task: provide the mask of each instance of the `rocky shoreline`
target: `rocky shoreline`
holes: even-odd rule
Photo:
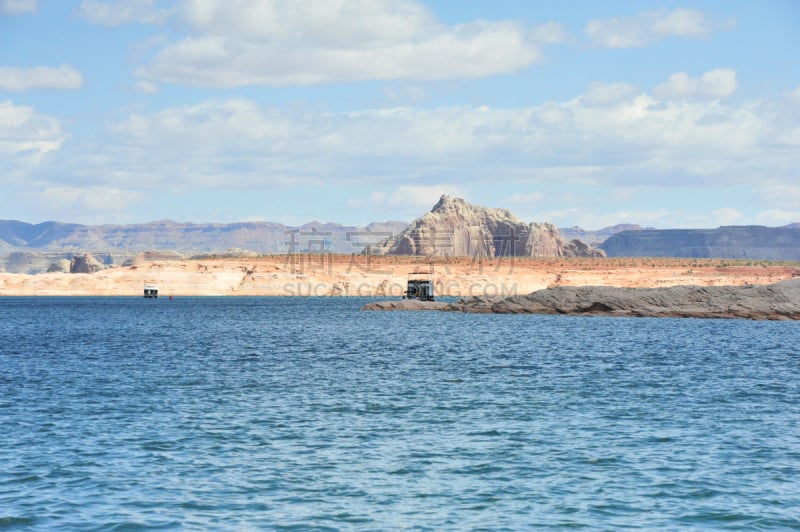
[[[471,313],[595,315],[641,317],[722,318],[740,318],[758,320],[800,320],[800,277],[768,285],[722,286],[701,286],[689,285],[658,288],[624,288],[604,286],[557,287],[540,290],[527,295],[502,298],[466,298],[454,303],[425,303],[414,301],[375,302],[365,306],[363,310],[435,310]]]

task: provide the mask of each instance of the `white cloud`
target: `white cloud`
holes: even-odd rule
[[[586,91],[581,97],[581,104],[588,106],[605,106],[619,103],[629,99],[636,93],[636,87],[626,83],[619,83],[607,84],[596,82],[589,85]]]
[[[800,205],[800,177],[799,175],[797,181],[792,183],[775,183],[767,182],[758,184],[753,191],[754,200],[759,203],[772,207],[785,210],[795,208]]]
[[[412,212],[427,211],[436,203],[443,194],[445,194],[456,197],[464,197],[465,193],[461,187],[451,184],[436,184],[434,185],[403,185],[397,187],[387,200],[387,204],[393,208],[400,208]]]
[[[303,2],[296,2],[289,0],[188,0],[183,3],[182,18],[197,33],[207,35],[236,36],[263,42],[286,41],[306,43],[337,48],[345,48],[367,44],[377,46],[411,41],[425,34],[434,34],[441,30],[429,10],[417,2],[406,0],[311,0]]]
[[[548,22],[535,27],[531,30],[530,35],[534,42],[545,44],[553,44],[569,42],[571,38],[567,29],[562,24],[554,22]]]
[[[330,0],[306,2],[239,0],[186,0],[180,17],[190,30],[190,35],[161,49],[150,63],[135,71],[142,80],[209,87],[233,87],[251,85],[284,86],[372,80],[424,80],[468,79],[517,72],[542,58],[536,38],[550,42],[562,38],[556,25],[541,27],[532,33],[511,21],[479,21],[456,26],[442,26],[424,6],[409,0]]]
[[[78,10],[79,16],[94,24],[111,27],[129,23],[162,24],[173,14],[172,10],[164,8],[160,9],[156,7],[156,0],[82,0]]]
[[[758,224],[770,226],[776,226],[787,225],[791,223],[796,223],[800,222],[800,210],[790,210],[771,209],[758,213],[756,219]]]
[[[13,91],[25,91],[35,89],[59,89],[68,90],[81,88],[83,84],[83,77],[81,73],[70,65],[62,65],[58,68],[44,67],[18,68],[10,67],[0,67],[0,90]]]
[[[46,185],[39,191],[28,194],[29,199],[35,199],[40,208],[44,208],[52,213],[89,211],[93,213],[104,212],[115,212],[126,208],[141,201],[144,197],[140,192],[105,186],[97,186],[81,187],[54,185]]]
[[[27,106],[16,106],[9,99],[0,103],[0,139],[3,143],[4,153],[11,154],[27,151],[36,146],[38,141],[43,151],[50,151],[53,146],[48,139],[56,138],[61,134],[59,122],[54,119],[36,113],[33,107]]]
[[[790,118],[794,104],[785,99],[745,101],[729,105],[718,100],[661,100],[645,93],[635,94],[627,85],[590,86],[585,94],[570,100],[517,108],[458,106],[418,109],[403,107],[337,113],[316,107],[268,108],[244,99],[205,102],[197,105],[170,108],[159,112],[133,114],[113,128],[109,140],[112,146],[87,148],[87,159],[74,166],[114,185],[169,182],[189,186],[226,186],[243,189],[303,182],[313,186],[321,181],[369,179],[376,184],[406,183],[410,180],[456,184],[496,179],[623,188],[634,185],[703,187],[753,183],[755,176],[769,175],[776,184],[788,185],[798,178],[793,169],[800,167],[800,123]],[[612,106],[597,104],[616,100]]]
[[[95,143],[70,144],[70,150],[56,152],[51,163],[36,168],[36,177],[69,188],[81,184],[142,192],[167,187],[174,192],[212,188],[256,191],[274,188],[363,187],[367,182],[376,195],[350,201],[352,205],[375,205],[416,215],[421,207],[429,208],[442,193],[462,196],[473,187],[502,181],[518,191],[505,201],[523,206],[541,199],[535,192],[547,192],[548,208],[559,210],[577,204],[591,206],[593,191],[606,190],[600,201],[611,204],[629,201],[623,194],[611,198],[610,193],[640,187],[694,190],[751,187],[756,204],[762,208],[793,212],[800,203],[797,186],[800,163],[800,123],[796,103],[785,95],[756,100],[662,99],[624,84],[591,84],[583,95],[540,105],[502,108],[484,106],[398,107],[339,112],[317,106],[268,107],[246,99],[215,100],[151,112],[137,112],[97,135]],[[57,151],[64,137],[58,122],[7,102],[0,106],[0,149],[9,154],[18,175],[37,159]],[[728,221],[752,221],[750,209],[719,203],[708,206],[717,213],[694,218],[675,210],[650,219],[638,212],[617,211],[607,225],[626,221],[661,226],[713,226]],[[566,188],[580,186],[586,197],[575,200],[555,197],[549,185]],[[553,221],[577,220],[578,215],[553,213]],[[742,220],[730,207],[736,207],[748,217]],[[587,218],[586,227],[600,226]],[[594,208],[579,215],[594,216]],[[534,219],[547,219],[539,212]]]
[[[167,142],[176,147],[196,148],[203,151],[209,149],[196,143],[201,140],[208,141],[211,149],[221,144],[228,148],[252,145],[252,143],[278,141],[290,136],[292,132],[297,133],[288,116],[282,116],[274,111],[264,111],[252,101],[240,99],[233,99],[221,102],[212,101],[197,105],[171,108],[152,115],[133,114],[124,122],[115,126],[115,131],[127,137],[129,141],[145,146]]]
[[[652,29],[654,33],[660,36],[678,36],[701,37],[710,34],[714,29],[714,24],[708,19],[706,15],[695,10],[687,9],[676,9],[672,11],[659,14],[652,17]]]
[[[799,104],[800,104],[800,86],[792,90],[788,91],[787,92],[786,94],[788,99],[790,99],[794,101]]]
[[[355,209],[361,209],[366,207],[383,206],[386,204],[387,196],[385,192],[379,191],[374,191],[365,197],[353,197],[347,200],[348,208]]]
[[[543,201],[545,198],[544,194],[537,192],[531,193],[515,193],[503,200],[508,203],[519,204],[538,203]]]
[[[384,91],[388,101],[395,105],[410,104],[416,104],[421,102],[428,98],[429,95],[427,90],[423,86],[417,85],[403,85],[396,87],[387,87]]]
[[[662,10],[643,12],[630,17],[622,17],[592,20],[586,25],[585,32],[594,46],[613,48],[635,48],[649,45],[669,37],[706,37],[716,31],[732,28],[734,24],[732,20],[724,21],[716,21],[699,11],[688,9],[677,9],[670,11]]]
[[[684,72],[672,74],[666,83],[661,84],[656,87],[654,94],[661,98],[707,97],[716,98],[724,98],[733,94],[738,86],[735,70],[721,68],[708,71],[698,78],[693,78]]]
[[[136,91],[145,94],[155,94],[159,93],[159,87],[154,83],[146,81],[139,81],[135,83],[134,88]]]
[[[736,209],[727,207],[714,210],[711,213],[715,220],[715,224],[720,226],[729,225],[734,225],[741,222],[745,217],[743,213]]]
[[[35,13],[38,9],[38,4],[37,0],[0,0],[0,14],[7,15],[17,15],[27,13]]]
[[[9,100],[0,102],[0,183],[16,182],[20,178],[24,177],[42,163],[47,155],[58,150],[65,139],[65,135],[62,131],[60,123],[54,118],[36,113],[33,107],[27,106],[16,106]]]
[[[401,185],[396,187],[390,192],[374,191],[367,196],[351,198],[347,203],[350,208],[369,208],[385,210],[399,210],[411,216],[416,217],[422,212],[427,212],[440,198],[444,194],[456,197],[466,197],[466,192],[461,186],[444,183],[442,184],[412,185]]]

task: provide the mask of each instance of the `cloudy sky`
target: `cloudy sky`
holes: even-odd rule
[[[483,205],[510,208],[522,219],[595,229],[620,222],[659,227],[711,227],[734,224],[783,225],[800,219],[800,1],[782,0],[544,2],[464,0],[0,0],[0,219],[89,223],[134,223],[165,219],[196,222],[265,220],[296,224],[315,220],[359,224],[380,220],[411,220],[429,209],[443,192]]]

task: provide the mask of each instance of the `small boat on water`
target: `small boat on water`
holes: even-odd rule
[[[153,284],[144,284],[144,297],[149,299],[158,298],[158,287]]]
[[[414,299],[422,301],[434,301],[434,294],[433,265],[429,271],[416,271],[409,273],[407,281],[407,289],[403,295],[403,299]]]

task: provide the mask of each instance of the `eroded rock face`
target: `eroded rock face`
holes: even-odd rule
[[[600,249],[595,248],[579,239],[574,239],[567,243],[565,256],[580,257],[605,257],[605,252]]]
[[[47,273],[69,273],[71,266],[71,261],[66,259],[60,259],[53,262],[48,266]]]
[[[415,221],[404,231],[396,236],[370,248],[371,253],[395,255],[476,256],[496,257],[503,256],[548,257],[594,257],[605,256],[604,252],[577,240],[568,243],[560,236],[556,227],[548,223],[524,223],[507,209],[493,209],[477,206],[460,199],[443,195],[431,211]]]
[[[91,254],[75,255],[71,261],[69,271],[71,273],[94,273],[103,269],[106,267],[93,256]]]

